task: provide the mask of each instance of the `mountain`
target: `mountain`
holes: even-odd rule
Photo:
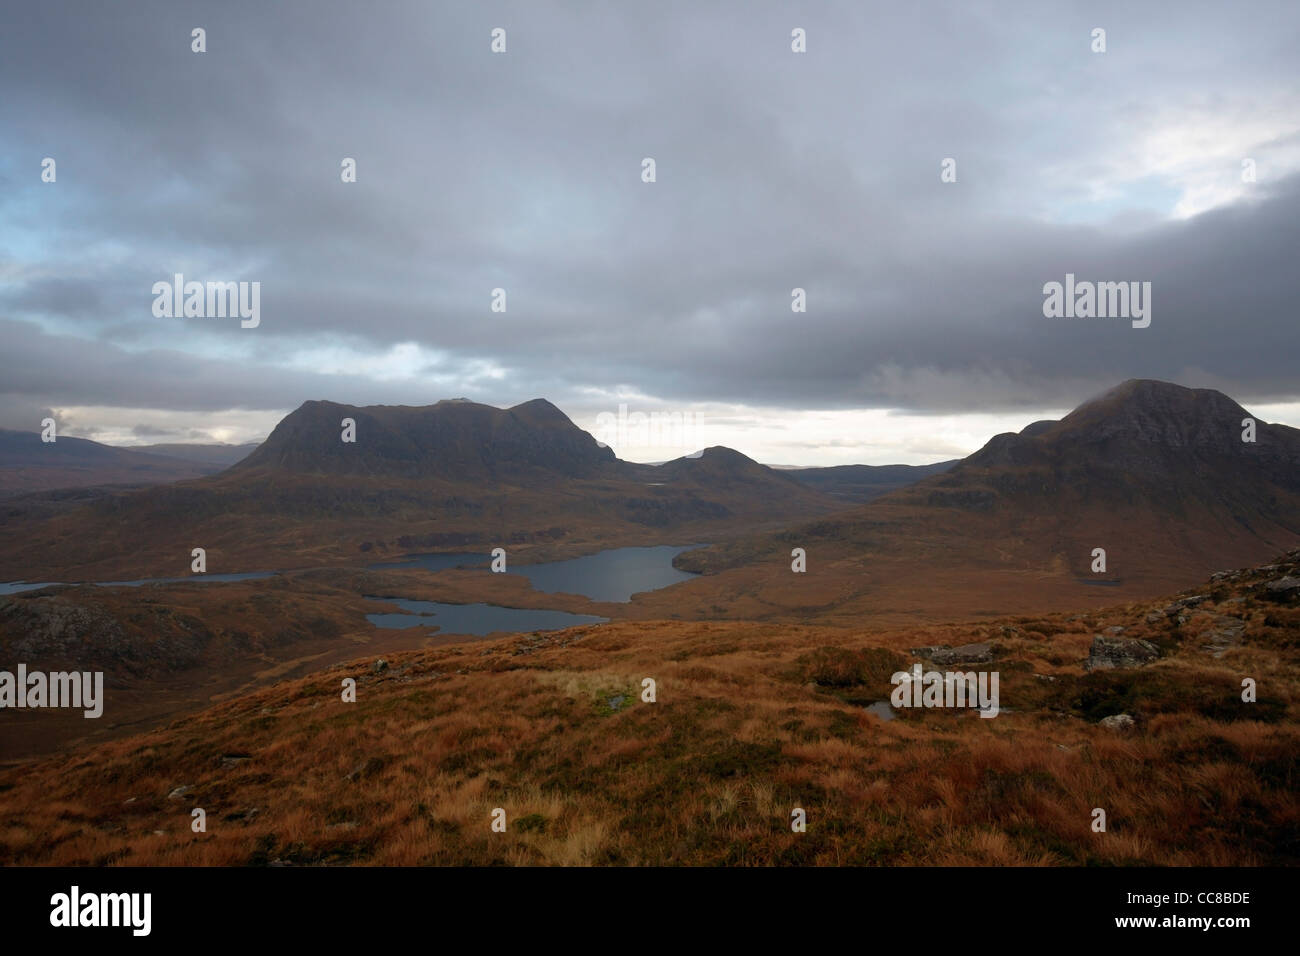
[[[882,495],[914,483],[924,478],[947,471],[956,465],[960,459],[953,459],[926,465],[887,465],[883,466],[853,465],[791,469],[784,472],[801,483],[836,498],[852,503],[864,503]]]
[[[1227,522],[1266,539],[1278,529],[1294,534],[1300,526],[1294,496],[1300,493],[1300,431],[1286,426],[1255,423],[1255,442],[1243,442],[1243,421],[1251,417],[1243,407],[1216,390],[1187,388],[1151,380],[1130,380],[1081,406],[1057,423],[1036,423],[1020,433],[998,435],[948,473],[926,485],[926,500],[981,501],[975,506],[1017,511],[1070,509],[1073,513],[1139,509],[1152,515],[1214,523]]]
[[[576,427],[557,407],[541,398],[507,409],[463,401],[442,401],[430,406],[350,406],[324,401],[309,401],[280,422],[265,442],[235,467],[241,473],[282,471],[306,475],[353,475],[486,481],[519,480],[548,477],[591,477],[614,474],[615,453],[600,446],[592,436]],[[344,419],[355,422],[355,441],[342,441]]]
[[[219,475],[128,493],[96,493],[87,499],[22,498],[0,513],[0,579],[76,580],[185,574],[193,547],[206,549],[208,572],[270,569],[366,562],[409,551],[544,547],[551,556],[569,556],[608,545],[688,543],[801,520],[834,511],[838,502],[730,449],[711,448],[699,457],[652,466],[623,462],[550,403],[539,398],[505,410],[457,399],[428,406],[354,406],[311,400],[286,417],[254,452]],[[355,441],[344,441],[344,419],[351,420]]]
[[[713,600],[723,614],[744,616],[789,615],[814,604],[844,618],[866,614],[968,613],[1077,606],[1178,587],[1228,564],[1246,565],[1300,542],[1300,430],[1256,421],[1254,442],[1241,441],[1247,410],[1220,392],[1133,379],[1087,402],[1058,422],[1037,422],[1020,432],[1001,434],[950,469],[841,514],[797,525],[783,532],[755,534],[678,557],[681,568],[720,573]],[[791,548],[803,546],[808,556],[807,578],[790,572]],[[1105,551],[1105,570],[1097,564],[1096,548]]]
[[[58,489],[113,484],[156,484],[197,477],[212,471],[192,463],[136,449],[119,448],[84,439],[65,436],[48,443],[43,441],[39,433],[0,429],[0,496]]]

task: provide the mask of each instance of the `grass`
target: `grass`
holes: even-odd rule
[[[1297,723],[1300,611],[1290,606],[1229,604],[1238,589],[1227,590],[1214,611],[1248,616],[1243,641],[1218,659],[1202,648],[1195,622],[1145,621],[1150,605],[1109,609],[1081,622],[1064,616],[886,631],[746,622],[616,622],[596,628],[386,655],[391,667],[377,676],[362,659],[230,700],[144,735],[112,741],[0,772],[0,864],[107,865],[1259,865],[1300,863],[1300,727]],[[863,712],[861,701],[886,697],[891,673],[911,666],[910,647],[992,639],[1006,713],[987,721],[968,711],[912,710],[887,723]],[[1133,670],[1087,672],[1081,667],[1094,631],[1113,624],[1169,648],[1159,662]],[[1124,711],[1138,721],[1127,734],[1098,726],[1098,719]],[[342,703],[338,688],[345,675],[357,680],[357,703]],[[1259,680],[1259,702],[1241,702],[1242,676]],[[207,810],[208,832],[190,832],[190,809]],[[657,681],[656,703],[640,700],[644,677]],[[790,829],[795,807],[807,812],[807,832]],[[494,809],[506,810],[507,832],[490,829]],[[1092,832],[1092,812],[1106,810],[1107,832]],[[167,796],[182,784],[194,788],[183,800]],[[251,759],[223,766],[231,753]]]

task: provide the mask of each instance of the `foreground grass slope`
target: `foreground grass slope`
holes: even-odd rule
[[[1250,865],[1300,863],[1297,700],[1300,687],[1300,588],[1285,585],[1300,572],[1298,550],[1275,565],[1211,581],[1184,603],[1133,604],[1100,612],[888,631],[740,622],[625,622],[396,654],[380,670],[369,658],[289,681],[184,718],[163,729],[0,773],[0,861],[9,864],[137,865],[388,864],[779,864]],[[989,642],[993,662],[937,669],[999,671],[1002,713],[987,720],[968,710],[902,710],[889,722],[864,709],[889,695],[889,675],[919,659],[912,648]],[[1094,635],[1116,627],[1159,648],[1159,659],[1144,666],[1086,671]],[[1098,721],[1123,712],[1135,718],[1131,729],[1113,730]],[[1241,702],[1244,677],[1258,681],[1258,702]],[[807,811],[807,833],[790,831],[794,807]],[[340,700],[345,677],[357,680],[357,703]],[[639,699],[645,677],[657,681],[657,702]],[[190,830],[195,806],[207,813],[207,833]],[[1092,832],[1093,808],[1106,810],[1107,832]],[[507,812],[507,832],[490,829],[494,808]]]

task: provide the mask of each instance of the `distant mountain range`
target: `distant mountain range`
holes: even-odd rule
[[[209,571],[362,561],[402,551],[533,545],[580,550],[588,543],[659,543],[668,537],[687,543],[829,513],[838,507],[836,500],[730,449],[714,448],[657,466],[623,462],[549,402],[537,399],[505,410],[466,401],[443,401],[430,406],[353,406],[310,400],[285,418],[255,451],[220,474],[136,491],[33,495],[11,500],[0,516],[0,577],[50,575],[93,577],[185,573],[193,546],[207,549]],[[346,419],[349,423],[356,441],[344,441]]]
[[[68,436],[46,446],[36,433],[0,430],[0,496],[94,486],[158,484],[215,474],[239,463],[251,468],[281,467],[300,472],[465,478],[518,477],[533,468],[535,477],[552,472],[572,477],[590,477],[615,464],[615,473],[650,481],[686,474],[680,466],[665,472],[646,471],[669,463],[642,466],[617,460],[613,451],[589,438],[552,404],[540,399],[505,410],[454,398],[434,405],[460,407],[464,412],[431,416],[412,415],[411,406],[358,408],[325,401],[309,401],[278,425],[266,442],[235,445],[170,443],[121,447]],[[860,503],[953,467],[957,459],[926,465],[853,465],[826,467],[767,468],[730,449],[720,448],[737,465],[766,481],[774,470],[832,498]],[[350,415],[366,437],[363,454],[335,456],[341,428],[329,425]],[[718,471],[717,460],[696,472]]]
[[[947,605],[949,613],[980,613],[986,608],[1016,608],[1017,594],[1033,591],[1060,595],[1060,606],[1081,606],[1090,590],[1111,589],[1108,601],[1179,585],[1224,567],[1245,565],[1300,544],[1300,429],[1256,421],[1254,442],[1242,441],[1247,411],[1218,391],[1133,379],[1086,403],[1058,422],[1037,422],[1020,432],[997,435],[981,449],[944,471],[830,518],[801,523],[775,533],[755,533],[679,557],[681,568],[719,573],[717,605],[748,616],[786,613],[809,604],[810,591],[820,587],[847,617],[880,611],[883,594],[899,612],[928,602]],[[789,571],[791,548],[804,547],[810,569],[807,579]],[[1095,549],[1105,551],[1103,571]]]
[[[1134,593],[1173,586],[1224,566],[1248,564],[1300,542],[1300,430],[1257,422],[1253,442],[1241,441],[1246,410],[1219,392],[1135,379],[1081,406],[1059,422],[1036,422],[1020,432],[998,435],[965,460],[930,465],[776,470],[722,446],[654,466],[624,462],[541,398],[505,410],[461,400],[422,406],[352,406],[312,400],[287,416],[258,448],[220,474],[128,491],[103,489],[11,497],[0,511],[0,579],[82,579],[185,574],[192,547],[206,548],[209,572],[361,563],[409,551],[530,547],[550,556],[567,556],[615,544],[722,542],[678,558],[684,568],[717,573],[713,607],[752,618],[811,606],[848,615],[880,611],[880,593],[905,594],[913,604],[954,597],[1011,608],[1010,594],[1056,583],[1074,604],[1101,586]],[[807,577],[789,571],[793,546],[809,552]],[[61,455],[103,447],[60,439]],[[1106,551],[1105,571],[1093,571],[1097,547]],[[355,424],[355,442],[342,441],[345,419]],[[153,455],[155,469],[176,460]]]
[[[259,445],[258,441],[236,445],[223,443],[211,444],[199,444],[173,443],[132,446],[130,450],[184,460],[220,470],[237,463],[254,451]]]
[[[932,475],[946,472],[960,462],[959,458],[926,465],[852,465],[788,469],[785,473],[808,486],[846,502],[863,503],[916,482]]]
[[[247,455],[256,446],[200,445],[156,445],[125,448],[106,445],[85,439],[64,436],[47,443],[36,433],[0,429],[0,496],[55,489],[116,484],[132,485],[165,483],[212,474]]]

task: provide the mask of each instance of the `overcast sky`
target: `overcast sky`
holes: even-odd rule
[[[1128,377],[1222,388],[1264,419],[1300,425],[1296,292],[1300,221],[1300,5],[1278,3],[683,2],[72,3],[11,0],[0,29],[0,426],[34,431],[52,413],[69,433],[115,443],[261,440],[281,417],[306,400],[419,405],[461,396],[500,406],[545,396],[592,432],[601,414],[679,412],[695,427],[657,434],[655,447],[629,447],[635,428],[613,443],[624,458],[658,460],[719,443],[775,464],[926,462],[970,453],[995,433],[1054,416]],[[193,281],[260,281],[260,325],[242,329],[238,318],[156,318],[152,285],[178,273]],[[1152,282],[1151,320],[1045,318],[1043,286],[1070,273],[1080,280]],[[807,313],[791,312],[792,288],[806,289]],[[357,182],[340,181],[343,158],[356,159]],[[206,29],[206,53],[191,52],[193,28]],[[807,53],[791,52],[793,29],[806,30]],[[956,159],[956,182],[940,181],[943,159]],[[491,311],[493,288],[506,289],[506,312]],[[495,27],[505,28],[506,53],[491,52]],[[56,182],[41,182],[44,158],[56,160]],[[656,182],[642,182],[643,158],[656,160]]]

